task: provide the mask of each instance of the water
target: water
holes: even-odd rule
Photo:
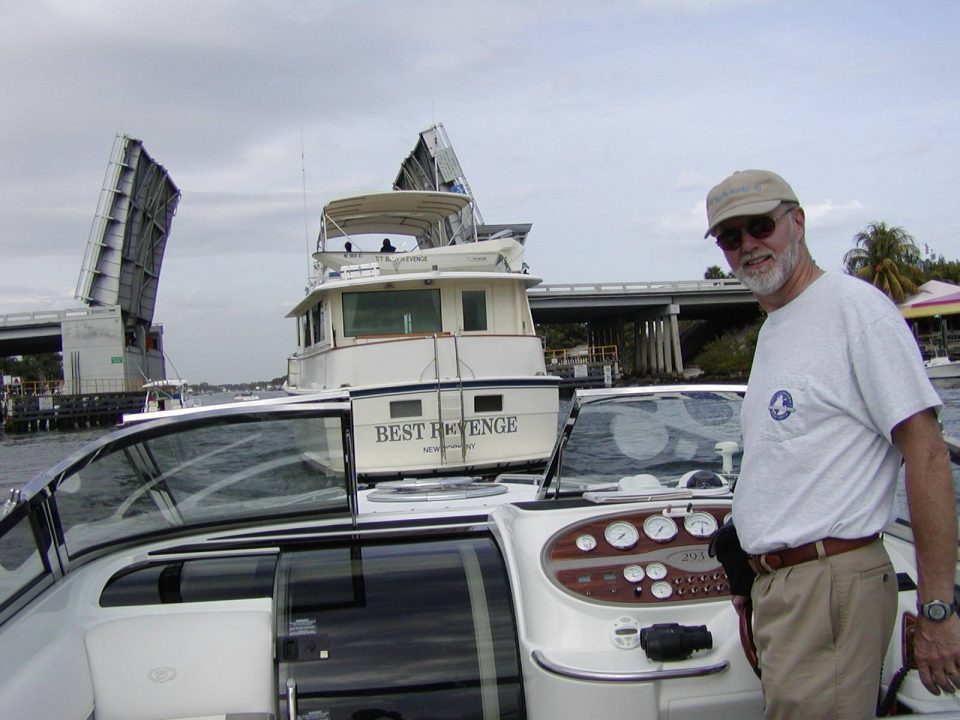
[[[8,488],[17,487],[27,482],[37,474],[51,467],[74,451],[113,429],[101,427],[72,431],[48,431],[26,434],[8,434],[0,432],[0,490],[5,494]],[[944,404],[942,419],[946,434],[960,439],[960,379],[934,380],[934,385]],[[208,395],[199,398],[203,405],[209,405],[232,402],[234,392]],[[261,398],[281,396],[280,392],[258,393]],[[569,400],[561,403],[561,415],[565,416],[569,404]]]
[[[0,489],[3,495],[0,502],[5,498],[8,489],[20,486],[93,440],[113,430],[113,427],[96,427],[69,431],[47,431],[18,434],[8,434],[0,431]],[[202,395],[197,398],[201,405],[212,405],[232,402],[235,392]],[[258,396],[263,399],[282,396],[283,392],[258,392]]]

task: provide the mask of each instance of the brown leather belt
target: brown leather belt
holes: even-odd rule
[[[878,539],[879,534],[866,537],[849,539],[837,538],[828,538],[799,546],[765,554],[748,556],[748,563],[756,574],[767,574],[784,567],[788,567],[820,558],[839,554],[853,550],[869,544]]]

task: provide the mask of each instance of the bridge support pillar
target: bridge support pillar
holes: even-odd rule
[[[673,350],[670,354],[672,359],[670,371],[678,376],[682,376],[684,370],[681,350],[678,319],[679,311],[679,305],[671,304],[667,310],[668,334],[666,340],[668,347]]]
[[[679,307],[672,303],[653,316],[636,316],[633,321],[634,338],[633,357],[634,374],[641,377],[683,376],[683,364],[678,321]]]

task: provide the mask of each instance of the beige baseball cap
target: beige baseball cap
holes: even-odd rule
[[[718,224],[732,217],[759,215],[770,213],[782,202],[798,202],[796,195],[788,183],[781,177],[773,172],[753,169],[735,172],[708,192],[706,199],[708,226],[704,238],[708,237]]]

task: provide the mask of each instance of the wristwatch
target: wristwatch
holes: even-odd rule
[[[935,599],[921,604],[918,598],[917,604],[918,610],[925,618],[934,622],[942,622],[958,611],[958,606],[955,600],[949,604],[941,600]]]

